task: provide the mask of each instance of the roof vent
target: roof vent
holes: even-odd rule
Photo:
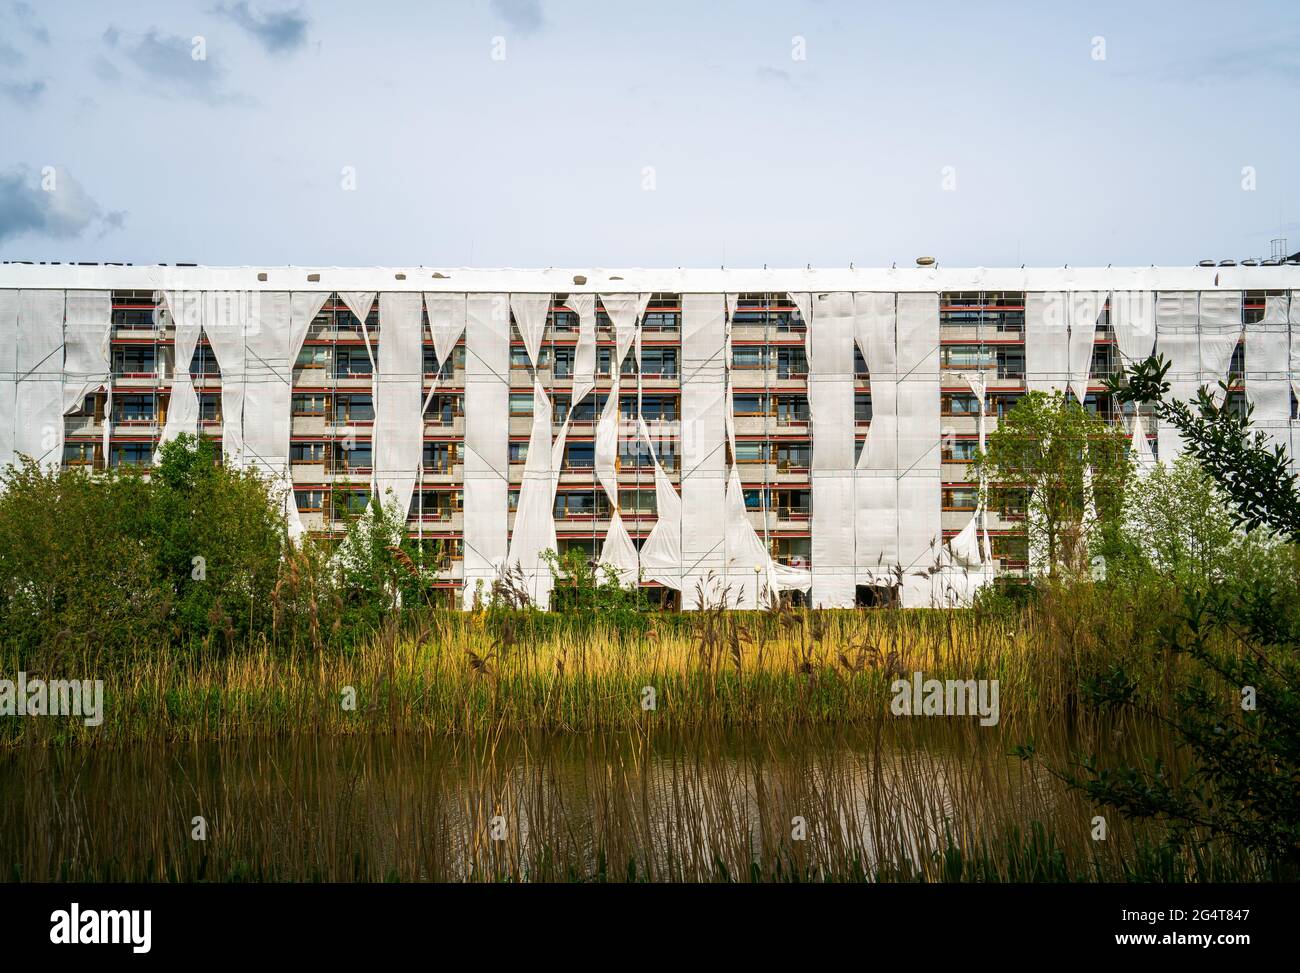
[[[1202,267],[1211,267],[1215,266],[1215,261],[1211,259],[1201,259],[1198,265]]]
[[[1242,266],[1254,267],[1259,265],[1259,261],[1255,258],[1246,258],[1241,261]]]
[[[307,282],[320,282],[320,273],[311,273],[307,275]]]
[[[1236,261],[1229,259],[1219,261],[1219,267],[1236,267]]]
[[[918,266],[926,267],[934,265],[936,263],[936,259],[932,256],[921,256],[915,259]]]
[[[574,284],[579,285],[585,285],[587,282],[587,277],[584,275],[574,275],[573,280]]]
[[[444,274],[440,272],[434,272],[432,276],[434,280],[435,279],[449,279],[449,275]]]
[[[406,273],[395,273],[395,279],[400,281],[406,279]]]
[[[268,276],[266,272],[258,272],[257,277],[258,281],[262,282],[266,282],[268,280]]]

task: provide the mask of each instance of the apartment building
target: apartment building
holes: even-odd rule
[[[1140,412],[1118,410],[1100,384],[1123,361],[1159,351],[1171,360],[1175,395],[1225,380],[1230,403],[1250,404],[1267,435],[1300,456],[1296,403],[1300,382],[1300,268],[1293,266],[1063,270],[533,271],[87,266],[8,264],[0,271],[0,464],[20,455],[91,469],[152,465],[160,442],[187,431],[218,440],[225,462],[257,469],[277,488],[294,534],[338,535],[375,493],[399,508],[450,603],[473,604],[507,568],[518,572],[539,604],[548,603],[553,583],[542,552],[579,550],[670,604],[696,608],[701,598],[752,607],[782,594],[825,607],[898,601],[910,606],[956,603],[999,573],[1025,571],[1027,555],[1014,494],[983,509],[967,470],[981,440],[1026,390],[1061,388],[1128,434],[1141,465],[1177,455],[1178,437]]]

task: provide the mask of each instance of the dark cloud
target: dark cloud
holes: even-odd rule
[[[232,4],[219,4],[212,12],[231,21],[248,33],[270,53],[292,52],[305,44],[309,22],[300,7],[268,12],[254,11],[246,1]]]
[[[97,59],[93,70],[101,80],[113,81],[122,74],[122,66],[131,69],[156,93],[168,96],[181,96],[198,98],[211,103],[220,103],[245,100],[225,89],[226,70],[207,49],[206,41],[164,33],[153,27],[142,34],[127,33],[110,26],[103,35],[103,42],[115,56],[111,59],[103,56]]]
[[[21,51],[0,39],[0,66],[16,66],[22,64],[26,61],[26,57]]]
[[[23,235],[41,236],[56,239],[75,239],[97,226],[100,235],[123,226],[127,214],[123,211],[113,211],[105,214],[102,208],[66,170],[57,169],[48,177],[24,165],[0,173],[0,242]]]
[[[37,18],[33,8],[26,2],[15,2],[10,5],[10,12],[9,19],[19,32],[44,45],[48,45],[50,41],[49,32]]]
[[[18,82],[0,81],[0,94],[21,105],[31,105],[39,101],[48,86],[41,79],[24,82]]]
[[[540,0],[491,0],[491,9],[512,27],[525,34],[537,32],[543,27],[545,22]]]
[[[1247,82],[1294,84],[1300,83],[1300,39],[1293,38],[1199,53],[1185,61],[1177,62],[1158,72],[1163,80],[1206,83]]]
[[[790,84],[792,80],[790,73],[785,70],[762,66],[757,69],[757,77],[761,80],[786,84]]]

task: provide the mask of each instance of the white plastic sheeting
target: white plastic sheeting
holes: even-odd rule
[[[890,584],[898,559],[898,377],[896,347],[896,294],[867,293],[855,295],[855,338],[869,373],[873,416],[856,465],[855,499],[856,581],[863,585]]]
[[[165,442],[174,439],[182,433],[196,434],[198,421],[198,400],[190,370],[190,365],[202,330],[204,295],[196,291],[163,291],[163,301],[172,320],[174,330],[173,361],[169,402],[165,422],[160,441]]]
[[[932,603],[932,587],[923,572],[932,568],[941,556],[942,538],[941,520],[940,383],[939,360],[939,299],[937,294],[899,293],[897,300],[896,353],[899,377],[898,402],[899,527],[898,564],[906,571],[901,600],[905,607],[923,606]]]
[[[1098,291],[1076,291],[1070,293],[1068,302],[1069,328],[1068,345],[1070,388],[1081,403],[1087,395],[1098,321],[1106,302],[1107,293]]]
[[[106,290],[67,291],[64,339],[65,346],[63,368],[63,410],[65,414],[79,408],[86,395],[106,385],[110,379],[111,368],[110,345],[112,325],[111,292]]]
[[[1025,294],[1025,321],[1024,342],[1026,387],[1032,391],[1047,391],[1066,388],[1070,378],[1070,356],[1066,293],[1059,291],[1038,293],[1033,292]]]
[[[529,445],[509,547],[509,565],[522,571],[530,599],[537,607],[548,608],[554,578],[542,555],[547,550],[554,551],[557,546],[554,519],[554,506],[559,467],[554,465],[551,434],[551,402],[540,382],[534,377],[532,424]]]
[[[807,383],[813,445],[810,474],[812,501],[811,524],[811,602],[814,607],[839,608],[852,607],[855,602],[855,508],[854,497],[855,471],[854,368],[855,320],[854,294],[847,292],[812,294],[811,313],[806,336],[808,367]]]
[[[421,466],[423,445],[422,390],[423,332],[421,294],[384,291],[379,296],[380,335],[373,386],[375,418],[373,430],[374,491],[381,503],[395,506],[402,520],[406,519]]]
[[[1194,397],[1199,384],[1200,373],[1198,293],[1193,291],[1162,292],[1157,295],[1155,310],[1157,335],[1156,350],[1170,365],[1165,379],[1171,384],[1169,394],[1175,399],[1187,401]],[[1182,439],[1176,428],[1162,421],[1157,429],[1157,451],[1160,462],[1170,462],[1182,452]]]
[[[1290,292],[1266,296],[1264,313],[1260,321],[1251,326],[1245,346],[1245,390],[1248,401],[1252,406],[1255,427],[1266,434],[1272,444],[1290,450],[1290,422],[1292,389],[1288,369],[1291,342],[1297,337],[1290,334],[1289,316]]]
[[[612,515],[611,522],[601,549],[598,561],[599,565],[613,568],[616,572],[620,583],[625,587],[634,587],[638,584],[639,570],[638,552],[623,522],[619,513],[616,509]]]
[[[681,411],[682,509],[681,538],[682,556],[682,607],[697,608],[718,602],[727,572],[724,523],[718,512],[724,511],[726,478],[725,433],[727,419],[726,376],[726,308],[723,294],[682,295]]]
[[[600,300],[611,322],[615,338],[615,372],[634,344],[638,346],[639,323],[651,298],[649,293],[633,294],[600,294]],[[637,360],[639,366],[640,358],[638,351]]]
[[[223,451],[226,463],[240,468],[244,465],[243,409],[246,389],[246,353],[244,325],[250,314],[249,303],[251,295],[249,291],[210,291],[203,294],[203,328],[222,374]]]
[[[1146,359],[1153,351],[1156,338],[1155,315],[1155,295],[1149,291],[1114,291],[1110,299],[1110,320],[1120,354],[1125,364]]]
[[[1233,355],[1243,332],[1242,304],[1243,296],[1240,291],[1232,292],[1201,292],[1199,300],[1199,328],[1200,384],[1206,385],[1217,400],[1222,401],[1223,394],[1217,383],[1226,380]]]
[[[431,337],[434,345],[435,355],[440,366],[448,360],[465,330],[466,324],[466,294],[442,294],[425,292],[424,296]]]
[[[515,322],[525,346],[530,362],[534,368],[538,368],[538,358],[551,304],[551,296],[547,294],[511,294],[510,305]]]
[[[17,461],[20,455],[31,458],[43,466],[57,466],[62,460],[63,426],[63,356],[64,291],[60,290],[28,289],[0,291],[0,384],[0,469]]]
[[[597,353],[596,338],[596,299],[594,295],[570,294],[565,305],[579,317],[579,333],[574,358],[573,388],[570,407],[575,406],[594,389]]]
[[[508,477],[509,349],[510,326],[508,306],[499,299],[504,295],[474,294],[467,297],[464,469],[463,513],[464,531],[464,605],[471,608],[479,594],[486,600],[492,584],[505,565],[507,555]]]
[[[302,527],[293,498],[289,456],[293,367],[310,325],[329,296],[326,292],[261,292],[249,294],[252,312],[245,325],[246,368],[243,378],[243,428],[244,462],[269,480],[273,491],[282,503],[291,537],[301,537]]]
[[[683,590],[682,500],[656,456],[654,470],[657,520],[640,551],[640,561],[643,577],[677,591]],[[641,421],[640,426],[644,440],[653,452],[654,447],[645,424]]]

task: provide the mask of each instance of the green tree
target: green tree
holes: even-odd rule
[[[1153,356],[1108,379],[1106,385],[1119,402],[1149,404],[1158,419],[1174,426],[1183,438],[1185,451],[1194,456],[1229,498],[1234,519],[1246,529],[1265,527],[1294,541],[1300,541],[1300,493],[1285,450],[1280,445],[1271,445],[1263,432],[1252,430],[1253,403],[1242,410],[1228,407],[1227,386],[1221,382],[1218,402],[1203,385],[1192,403],[1169,398],[1170,384],[1164,380],[1170,366],[1161,356]]]
[[[1119,521],[1132,468],[1126,436],[1063,393],[1030,392],[1022,397],[988,437],[986,449],[977,455],[968,477],[1000,491],[1022,491],[1026,499],[1025,534],[1032,561],[1038,559],[1049,574],[1086,571],[1090,558],[1090,547],[1100,532],[1110,529]]]

